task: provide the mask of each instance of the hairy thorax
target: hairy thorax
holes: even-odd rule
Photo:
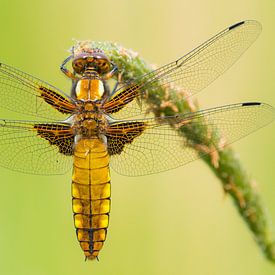
[[[108,121],[106,116],[94,102],[90,101],[83,101],[81,102],[80,102],[78,107],[79,111],[73,116],[73,127],[75,134],[84,138],[88,138],[99,137],[105,132],[104,129],[106,129],[107,125],[108,125]]]

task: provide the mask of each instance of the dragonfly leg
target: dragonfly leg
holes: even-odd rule
[[[118,73],[118,68],[115,64],[111,62],[111,63],[113,67],[111,71],[107,73],[102,77],[104,85],[105,91],[105,101],[112,95],[113,95],[117,88],[120,80],[120,73]],[[106,80],[107,80],[113,77],[117,72],[118,74],[118,78],[113,88],[112,87],[112,91],[110,91],[110,87],[108,85]]]
[[[71,60],[73,56],[72,55],[70,56],[64,60],[60,67],[60,69],[65,75],[73,80],[77,80],[78,78],[70,71],[65,67],[67,63]]]
[[[112,70],[105,74],[102,78],[102,79],[107,80],[111,78],[118,72],[118,68],[115,64],[111,62],[112,66],[113,66]]]
[[[121,83],[122,76],[122,72],[120,72],[119,71],[117,80],[113,88],[111,93],[110,94],[111,97],[116,91],[119,84],[120,83]]]

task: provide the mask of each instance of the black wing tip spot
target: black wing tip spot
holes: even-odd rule
[[[263,103],[257,102],[245,102],[247,103],[243,103],[242,106],[251,106],[260,105]]]
[[[242,22],[239,22],[229,27],[229,30],[231,30],[245,23],[245,21],[240,21]]]

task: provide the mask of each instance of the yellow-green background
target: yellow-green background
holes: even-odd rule
[[[146,274],[259,275],[275,274],[275,266],[264,259],[246,226],[240,218],[229,197],[225,195],[219,182],[202,161],[196,161],[179,169],[147,177],[129,178],[112,173],[112,210],[108,238],[100,256],[100,262],[85,262],[74,233],[71,209],[70,174],[57,177],[44,177],[21,174],[1,168],[0,228],[0,274],[7,275],[111,274],[122,275]],[[151,63],[164,64],[173,60],[187,52],[225,27],[244,19],[255,19],[263,23],[263,33],[236,65],[198,96],[202,106],[207,107],[243,101],[262,101],[275,105],[275,2],[255,0],[207,0],[133,1],[127,0],[105,1],[84,0],[80,1],[63,0],[59,1],[16,0],[12,1],[0,0],[0,60],[30,73],[67,91],[70,85],[59,71],[59,64],[69,54],[65,51],[72,45],[72,38],[116,41],[138,52]],[[247,169],[256,180],[271,219],[275,220],[274,157],[275,123],[233,145]],[[5,111],[1,111],[1,117],[5,116]]]

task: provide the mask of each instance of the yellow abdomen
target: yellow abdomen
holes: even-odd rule
[[[106,238],[107,229],[109,221],[110,203],[110,185],[109,162],[109,157],[106,146],[102,140],[96,137],[89,139],[80,139],[75,146],[74,153],[74,161],[72,181],[72,192],[73,202],[74,222],[76,229],[77,237],[87,259],[96,259]]]

